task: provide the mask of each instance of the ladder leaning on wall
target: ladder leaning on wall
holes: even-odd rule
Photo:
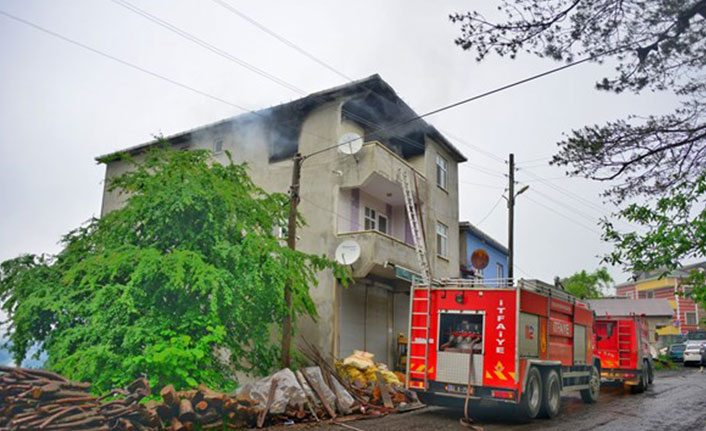
[[[416,180],[415,174],[410,168],[399,171],[404,196],[406,212],[410,226],[417,258],[421,271],[421,284],[413,276],[410,291],[409,331],[406,370],[406,384],[408,388],[412,380],[423,381],[424,388],[428,389],[428,374],[429,342],[431,315],[431,274],[422,223],[418,210]],[[424,355],[420,354],[418,347],[423,345]],[[411,370],[411,364],[414,360],[416,366]],[[417,362],[423,360],[421,364]]]

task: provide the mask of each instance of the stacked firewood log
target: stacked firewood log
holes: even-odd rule
[[[363,390],[356,387],[337,374],[335,369],[314,349],[310,349],[309,356],[317,366],[293,372],[287,369],[281,370],[269,377],[242,387],[235,394],[223,394],[201,384],[194,390],[178,391],[170,384],[160,391],[161,400],[143,401],[151,393],[148,381],[144,378],[138,379],[123,389],[115,389],[101,396],[93,395],[89,383],[73,382],[51,371],[0,366],[0,431],[151,431],[166,430],[171,431],[216,430],[331,420],[338,422],[355,419],[364,415],[379,415],[388,413],[414,400],[414,395],[400,387],[387,386],[381,377],[377,387]]]
[[[158,417],[138,402],[149,394],[149,386],[146,380],[138,379],[125,389],[115,390],[103,397],[93,396],[90,391],[90,384],[70,381],[57,374],[41,370],[15,368],[0,366],[0,430],[42,430],[47,431],[70,430],[97,431],[120,430],[138,430],[147,429],[158,425]],[[106,400],[110,396],[120,396],[107,402]]]

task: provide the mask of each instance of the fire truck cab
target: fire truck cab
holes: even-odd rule
[[[418,393],[419,398],[427,404],[453,406],[465,400],[488,400],[517,404],[526,418],[554,416],[559,413],[561,392],[579,391],[585,403],[594,403],[599,395],[601,362],[594,354],[593,311],[586,305],[564,291],[537,280],[522,280],[510,288],[503,281],[487,282],[482,280],[452,279],[435,282],[431,286],[413,285],[410,315],[407,385]]]

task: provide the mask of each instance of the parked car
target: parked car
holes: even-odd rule
[[[684,359],[684,352],[687,344],[681,343],[677,343],[669,346],[667,353],[669,359],[675,362],[682,362]]]
[[[684,366],[694,365],[698,365],[701,361],[701,357],[700,350],[702,345],[706,344],[706,341],[691,341],[691,340],[686,343],[683,355]]]

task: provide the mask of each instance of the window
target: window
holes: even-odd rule
[[[213,146],[213,150],[215,154],[219,154],[222,153],[223,149],[223,140],[221,139],[217,139],[216,141],[215,139]]]
[[[369,207],[365,207],[364,212],[364,230],[369,231],[376,230],[380,232],[385,234],[389,234],[389,222],[388,217]]]
[[[686,325],[695,325],[697,324],[696,313],[694,312],[686,312],[685,315],[686,321]]]
[[[436,181],[438,186],[443,189],[447,191],[448,175],[448,161],[439,155],[437,153],[436,160]]]
[[[500,280],[504,277],[503,272],[503,265],[500,263],[496,263],[496,277],[499,281]]]
[[[639,298],[642,299],[649,299],[654,298],[654,291],[644,291],[639,293]]]
[[[437,254],[442,257],[448,257],[448,227],[440,222],[437,222],[436,230],[437,246]]]
[[[634,292],[630,291],[629,291],[625,293],[625,297],[627,298],[634,299]]]
[[[364,230],[377,230],[377,213],[375,210],[365,206],[364,215]]]
[[[388,221],[387,217],[380,214],[378,216],[378,231],[385,234],[388,234]]]

